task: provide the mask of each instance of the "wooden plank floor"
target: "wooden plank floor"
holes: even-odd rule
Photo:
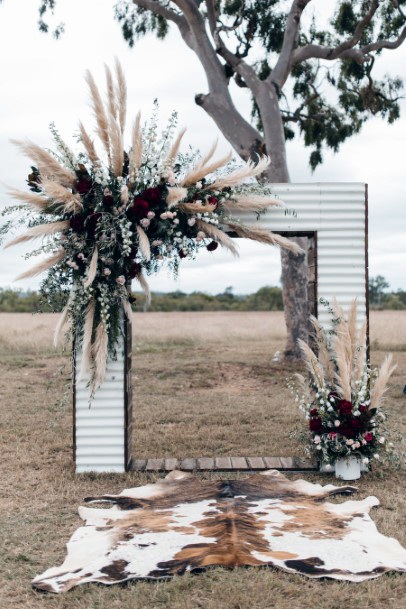
[[[292,471],[301,472],[318,471],[317,464],[309,460],[293,457],[217,457],[213,458],[204,457],[200,458],[186,458],[181,460],[173,458],[133,459],[130,468],[133,471],[156,472],[169,472],[174,470],[191,471],[224,471],[228,472],[247,471],[263,471],[269,469],[275,469],[281,471]]]

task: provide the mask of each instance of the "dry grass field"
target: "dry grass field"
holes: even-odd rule
[[[65,553],[64,544],[80,523],[76,510],[85,495],[119,492],[124,487],[140,485],[157,477],[144,474],[75,476],[72,469],[71,412],[68,383],[70,372],[69,356],[52,348],[53,315],[0,314],[0,426],[2,441],[1,462],[0,609],[190,609],[339,609],[349,606],[359,609],[405,609],[406,575],[390,574],[369,582],[354,584],[325,580],[311,580],[270,569],[211,570],[203,574],[178,577],[169,582],[142,582],[110,587],[94,585],[84,586],[59,597],[35,592],[30,585],[32,577],[46,568],[61,563]],[[270,361],[276,350],[282,350],[284,341],[283,315],[279,313],[220,313],[150,313],[137,316],[134,323],[133,368],[135,433],[133,440],[135,456],[283,455],[300,455],[300,448],[289,436],[289,431],[301,422],[284,380],[294,372]],[[372,361],[376,364],[382,360],[385,350],[393,350],[398,366],[386,397],[391,427],[406,435],[405,397],[402,393],[406,380],[406,312],[373,312],[371,320]],[[373,493],[381,499],[381,506],[374,510],[373,516],[381,531],[406,543],[405,519],[406,511],[402,471],[395,469],[382,469],[363,476],[359,484],[359,499]],[[326,484],[332,480],[330,475],[307,474],[308,479]]]

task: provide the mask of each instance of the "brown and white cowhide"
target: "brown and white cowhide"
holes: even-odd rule
[[[218,565],[225,567],[248,566],[271,566],[317,578],[328,577],[342,580],[359,581],[377,577],[389,570],[406,571],[406,550],[394,539],[380,534],[368,514],[371,507],[380,504],[377,498],[369,497],[361,501],[348,501],[338,504],[325,501],[331,495],[356,491],[355,487],[312,484],[303,480],[291,481],[277,471],[272,470],[240,480],[203,480],[176,470],[157,483],[126,490],[119,494],[86,499],[87,502],[110,502],[114,507],[100,508],[81,507],[78,512],[86,524],[75,532],[67,546],[68,552],[65,562],[59,567],[50,568],[32,581],[35,588],[58,593],[88,582],[111,584],[132,579],[161,578]]]

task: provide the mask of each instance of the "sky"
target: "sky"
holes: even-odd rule
[[[179,112],[179,124],[188,128],[184,141],[204,151],[218,137],[220,152],[231,149],[213,122],[194,102],[194,95],[207,92],[205,77],[199,62],[174,30],[165,41],[159,41],[152,36],[137,42],[135,48],[129,49],[122,37],[119,25],[113,19],[112,0],[57,0],[55,22],[65,21],[66,32],[59,41],[37,31],[37,0],[3,0],[0,8],[0,210],[10,201],[6,194],[9,187],[24,188],[30,162],[18,153],[9,140],[27,138],[43,146],[50,146],[49,123],[54,122],[65,140],[72,144],[79,118],[87,126],[93,124],[84,77],[85,70],[89,68],[100,85],[104,87],[104,62],[112,66],[115,56],[119,58],[127,77],[128,89],[128,118],[132,119],[139,109],[145,118],[150,114],[154,98],[158,98],[163,123],[173,109]],[[324,164],[312,174],[308,165],[308,151],[299,140],[288,144],[288,160],[292,182],[366,182],[369,186],[369,246],[370,276],[383,275],[393,289],[406,289],[406,190],[405,183],[406,103],[402,101],[403,117],[391,126],[377,118],[369,121],[360,134],[345,143],[337,155],[326,151]],[[267,246],[240,240],[240,257],[235,259],[223,251],[202,252],[196,261],[183,261],[177,282],[164,271],[150,279],[151,289],[161,291],[182,290],[188,292],[196,290],[217,293],[231,286],[236,293],[249,293],[264,285],[280,285],[280,253]],[[14,277],[28,268],[24,258],[25,248],[21,246],[0,252],[0,286],[35,290],[40,282],[36,279],[14,282]],[[406,77],[406,42],[400,49],[383,54],[377,65],[379,72]],[[235,88],[237,107],[247,118],[250,114],[251,102],[247,91]],[[313,0],[316,10],[327,13],[335,3],[330,0]]]

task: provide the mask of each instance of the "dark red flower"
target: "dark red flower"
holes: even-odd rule
[[[331,432],[328,434],[331,439],[335,439],[337,435],[337,433],[335,432]]]
[[[364,438],[367,442],[371,442],[373,439],[373,434],[371,432],[367,432],[366,434],[365,432]]]
[[[84,195],[88,193],[92,188],[92,182],[89,176],[81,176],[75,183],[75,188],[79,194]]]
[[[142,268],[141,264],[137,263],[138,262],[133,262],[130,267],[129,273],[129,277],[132,279],[133,279],[141,272]]]
[[[127,215],[131,221],[135,221],[140,220],[147,217],[147,215],[150,209],[148,202],[138,196],[134,198],[132,206],[127,209]]]
[[[312,408],[310,411],[310,416],[312,416],[313,417],[318,415],[319,413],[318,409],[316,408]]]
[[[367,410],[367,406],[365,405],[360,405],[358,408],[361,413],[365,413]]]
[[[336,429],[339,433],[347,438],[354,438],[356,434],[356,431],[348,424],[342,424]]]
[[[348,415],[351,413],[352,409],[352,403],[349,401],[344,399],[340,399],[338,403],[338,409],[341,414]]]
[[[77,215],[73,215],[70,220],[70,228],[76,232],[82,232],[84,229],[85,216],[79,214]]]
[[[102,215],[100,212],[99,212],[89,215],[86,221],[86,229],[88,233],[88,235],[92,237],[95,235],[96,227]]]
[[[182,250],[179,250],[178,254],[181,259],[182,259],[186,258],[187,254]]]
[[[321,418],[317,417],[319,418],[316,418],[310,419],[309,424],[309,429],[314,432],[318,433],[322,432],[323,428],[323,426]]]
[[[218,245],[219,244],[215,241],[211,241],[206,247],[207,250],[209,251],[213,251],[217,249]]]
[[[209,204],[213,206],[217,206],[218,200],[215,196],[209,196],[207,200]]]
[[[362,430],[364,426],[362,421],[358,418],[351,418],[349,422],[350,425],[353,430],[358,432]]]
[[[105,206],[106,207],[112,207],[114,203],[114,199],[112,195],[104,195],[103,198],[103,203]]]
[[[142,199],[143,199],[148,202],[151,208],[153,208],[157,207],[161,204],[162,200],[162,191],[161,189],[156,187],[157,188],[149,188],[145,190],[142,194]]]

